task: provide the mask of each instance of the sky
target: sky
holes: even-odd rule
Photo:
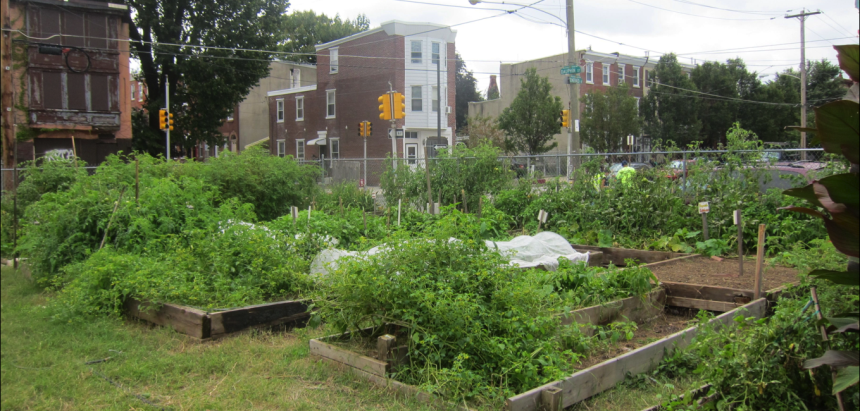
[[[792,67],[797,68],[800,62],[800,22],[798,18],[786,19],[785,15],[798,14],[803,8],[824,13],[806,18],[806,56],[808,60],[828,59],[836,63],[836,54],[831,45],[858,43],[858,13],[854,0],[781,1],[741,0],[604,0],[574,1],[576,49],[590,48],[599,52],[658,57],[664,53],[675,52],[683,62],[698,63],[740,57],[747,63],[748,69],[760,73],[766,81],[775,73]],[[533,0],[471,4],[465,0],[292,0],[290,10],[309,10],[350,19],[365,13],[373,28],[391,20],[432,23],[452,26],[457,31],[456,48],[478,80],[479,91],[486,92],[491,74],[498,74],[500,63],[513,63],[564,53],[567,49],[565,0]],[[521,8],[514,4],[528,4],[532,8]]]

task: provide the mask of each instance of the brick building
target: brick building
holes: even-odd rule
[[[371,121],[373,133],[367,140],[367,158],[384,158],[392,152],[392,143],[388,135],[389,122],[380,120],[377,99],[391,88],[405,95],[406,105],[405,119],[397,121],[396,126],[401,136],[396,141],[396,156],[412,159],[424,158],[424,145],[447,145],[455,131],[455,73],[454,68],[456,32],[448,27],[434,24],[390,21],[377,28],[317,46],[316,84],[268,92],[269,112],[269,146],[272,154],[306,160],[319,159],[351,159],[364,158],[364,140],[358,136],[358,122]],[[437,100],[437,61],[440,61],[441,102]],[[437,134],[437,117],[441,112],[441,140]]]
[[[10,96],[14,101],[9,117],[4,116],[4,132],[4,164],[12,165],[6,149],[16,137],[19,142],[19,161],[30,160],[52,151],[61,155],[70,155],[76,150],[77,156],[91,164],[101,163],[108,154],[131,150],[131,107],[129,75],[128,24],[124,19],[127,14],[127,6],[121,1],[68,0],[61,2],[45,0],[4,0],[4,27],[9,26],[14,32],[4,32],[4,66],[14,67],[9,74],[4,73],[2,86],[4,102]]]
[[[601,53],[589,49],[578,52],[581,57],[580,61],[583,71],[580,75],[584,81],[580,87],[580,101],[587,95],[598,91],[605,92],[607,88],[626,83],[630,85],[630,95],[639,100],[647,95],[649,88],[648,80],[659,59],[655,58],[625,55],[617,53]],[[564,107],[570,107],[570,99],[568,93],[567,75],[561,75],[560,68],[567,65],[567,53],[514,64],[500,64],[500,99],[469,103],[469,116],[497,117],[505,108],[510,106],[520,89],[522,77],[527,69],[536,68],[539,75],[548,77],[551,84],[553,94],[560,97]],[[562,134],[555,135],[555,141],[559,144],[555,150],[558,153],[567,153],[568,131],[564,129]],[[649,149],[648,140],[637,138],[636,152]],[[681,63],[682,68],[689,76],[695,66]],[[580,105],[581,113],[584,112],[584,106]]]

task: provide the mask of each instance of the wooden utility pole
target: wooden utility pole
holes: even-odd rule
[[[570,122],[568,130],[568,149],[567,174],[569,178],[572,173],[572,169],[579,166],[579,156],[575,161],[571,154],[580,154],[580,136],[578,128],[580,117],[580,106],[579,101],[580,85],[577,83],[569,83],[570,103]],[[566,0],[566,14],[568,38],[568,64],[572,66],[580,63],[576,50],[575,41],[574,5],[572,0]]]
[[[807,16],[816,15],[821,13],[820,11],[812,12],[806,12],[804,8],[800,14],[790,15],[785,16],[786,19],[793,18],[798,18],[800,21],[800,41],[801,59],[800,63],[801,83],[801,128],[807,128],[807,106],[806,92],[807,78],[805,52],[805,21]],[[807,148],[806,132],[801,130],[801,148],[803,149]],[[801,151],[801,160],[806,160],[806,151]]]
[[[3,29],[0,45],[0,66],[2,89],[2,98],[0,98],[0,108],[2,112],[2,139],[3,143],[2,158],[3,168],[14,168],[16,160],[14,155],[15,143],[13,101],[12,60],[11,49],[12,33],[6,29],[11,29],[11,22],[9,14],[10,8],[9,0],[0,0],[0,11],[2,11],[2,20],[0,24]],[[4,187],[8,190],[13,188],[17,183],[10,173],[3,173]]]

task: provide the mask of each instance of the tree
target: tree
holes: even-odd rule
[[[147,105],[149,133],[140,131],[134,132],[134,146],[156,155],[164,152],[164,140],[158,126],[158,111],[165,103],[165,80],[170,86],[170,111],[175,114],[175,129],[171,134],[171,143],[189,150],[199,142],[223,144],[223,137],[218,129],[236,106],[269,70],[270,53],[240,50],[271,50],[277,48],[288,0],[234,0],[206,1],[184,0],[169,1],[149,0],[128,0],[129,37],[148,89]]]
[[[729,59],[725,64],[717,62],[707,62],[695,68],[691,74],[691,79],[700,92],[712,95],[725,97],[725,99],[713,98],[700,98],[698,116],[702,124],[700,134],[705,146],[716,147],[720,144],[725,144],[726,131],[746,113],[753,109],[753,103],[743,103],[739,100],[751,100],[755,91],[762,85],[755,72],[749,73],[742,59]],[[744,121],[745,128],[751,126]],[[758,118],[746,118],[754,121]]]
[[[559,116],[562,109],[561,98],[551,95],[552,87],[547,77],[538,76],[535,68],[528,68],[521,80],[521,88],[511,105],[503,110],[498,119],[499,128],[506,132],[506,152],[525,152],[531,155],[539,154],[549,151],[557,146],[557,142],[552,141],[555,134],[560,132]]]
[[[456,70],[455,79],[455,96],[456,130],[465,130],[469,122],[468,113],[468,102],[483,101],[483,96],[477,91],[477,81],[472,72],[466,69],[466,65],[459,53],[455,53],[456,58],[455,63]]]
[[[337,14],[333,19],[324,14],[317,15],[313,10],[297,11],[287,15],[284,20],[282,32],[286,35],[279,48],[285,52],[302,54],[289,55],[285,57],[290,60],[312,64],[316,64],[316,51],[314,46],[349,36],[370,29],[370,20],[363,14],[358,15],[353,21],[348,19],[342,20]]]
[[[841,71],[839,67],[827,60],[823,59],[820,61],[807,61],[807,79],[808,83],[807,92],[807,102],[811,108],[819,107],[829,102],[842,99],[846,92],[846,86],[841,76]]]
[[[653,139],[670,140],[683,147],[699,139],[699,132],[701,128],[701,122],[698,117],[698,108],[700,95],[695,93],[696,86],[683,70],[674,54],[668,54],[661,57],[655,69],[652,79],[653,83],[649,95],[645,98],[640,112],[644,120],[644,131]]]
[[[618,152],[623,146],[627,135],[638,135],[641,130],[641,122],[637,110],[635,98],[629,94],[629,85],[623,84],[616,87],[609,87],[605,93],[599,92],[589,94],[584,100],[585,108],[582,123],[582,141],[597,152]]]
[[[505,150],[505,133],[498,127],[498,123],[491,117],[484,117],[480,115],[468,118],[468,125],[465,130],[465,134],[469,136],[466,144],[468,148],[474,148],[486,143],[498,148]]]

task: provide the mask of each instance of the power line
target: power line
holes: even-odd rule
[[[800,44],[800,42],[790,42],[786,43],[781,43],[765,45],[743,47],[724,49],[701,51],[685,53],[676,53],[676,55],[683,55],[698,54],[711,53],[725,51],[730,52],[728,51],[743,50],[757,48],[770,47],[788,45],[793,45]],[[839,37],[837,38],[833,38],[821,40],[807,41],[807,43],[821,42],[822,41],[839,40],[851,38],[853,39],[853,37]]]
[[[714,6],[692,2],[687,0],[673,0],[681,3],[703,7],[719,10],[739,13],[760,15],[765,14],[778,14],[783,13],[783,10],[775,11],[753,11],[732,9],[722,8]]]
[[[856,37],[856,34],[852,32],[853,31],[847,29],[832,18],[827,14],[822,11],[821,10],[821,14],[825,15],[825,16],[851,35],[853,36],[851,37]]]
[[[674,10],[664,8],[634,0],[628,0],[628,1],[648,7],[650,7],[661,10],[674,13],[696,17],[712,19],[721,20],[744,21],[751,21],[772,20],[776,18],[776,17],[757,19],[728,18],[708,16],[699,15],[695,14],[682,12]]]

